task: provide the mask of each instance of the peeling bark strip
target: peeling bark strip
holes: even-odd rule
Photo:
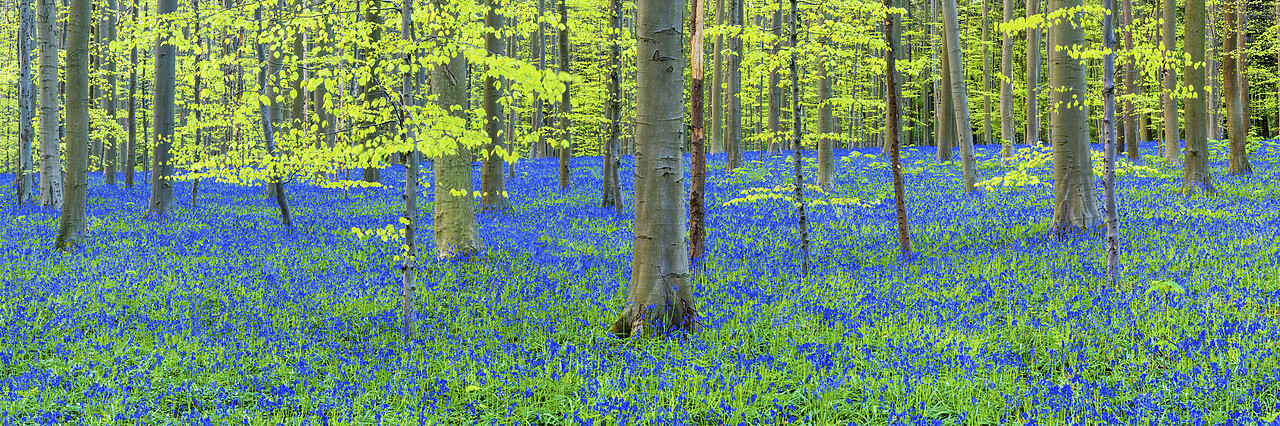
[[[637,4],[636,43],[636,161],[635,211],[632,274],[622,315],[612,325],[608,331],[619,337],[636,335],[663,334],[676,328],[691,332],[695,326],[694,300],[691,292],[688,251],[684,239],[685,214],[681,148],[683,140],[683,72],[683,39],[680,32],[684,9],[680,0],[638,0]]]

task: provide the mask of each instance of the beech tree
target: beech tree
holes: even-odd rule
[[[1186,148],[1182,186],[1184,192],[1198,191],[1208,193],[1214,191],[1208,166],[1207,125],[1207,115],[1205,109],[1208,93],[1205,89],[1206,71],[1205,64],[1205,31],[1206,17],[1205,0],[1187,0],[1185,10],[1184,45],[1191,59],[1184,68],[1184,83],[1191,92],[1190,96],[1183,100],[1185,106],[1186,128]]]
[[[36,37],[40,52],[38,76],[39,84],[39,126],[40,148],[40,197],[42,207],[62,209],[63,200],[63,186],[62,161],[59,136],[59,80],[58,71],[59,67],[57,47],[53,35],[57,20],[57,11],[54,0],[37,0],[37,18]]]
[[[154,77],[155,82],[152,120],[154,143],[152,158],[152,168],[155,172],[151,178],[147,215],[156,218],[167,218],[172,212],[174,205],[172,146],[174,133],[175,77],[176,57],[178,53],[174,43],[171,39],[174,28],[162,25],[157,29],[155,42]],[[157,15],[162,17],[177,11],[177,0],[158,0]]]
[[[68,10],[66,72],[65,79],[67,101],[66,108],[66,167],[70,174],[67,189],[63,203],[54,244],[57,249],[65,251],[77,246],[82,240],[87,229],[86,218],[88,182],[89,138],[89,110],[91,103],[89,88],[89,45],[92,7],[90,0],[71,0]]]
[[[1177,164],[1180,154],[1180,147],[1178,107],[1177,100],[1173,97],[1176,90],[1176,72],[1173,66],[1174,59],[1173,54],[1175,47],[1175,0],[1163,0],[1163,21],[1164,67],[1162,72],[1163,84],[1162,96],[1164,101],[1163,106],[1164,132],[1162,137],[1163,143],[1163,156],[1170,165]]]
[[[1248,174],[1252,172],[1247,156],[1248,123],[1245,112],[1245,96],[1242,82],[1245,78],[1240,71],[1243,57],[1243,48],[1238,41],[1244,38],[1236,35],[1244,31],[1242,23],[1238,18],[1241,14],[1228,5],[1222,7],[1226,30],[1223,39],[1223,69],[1224,91],[1227,113],[1229,145],[1229,174]],[[1236,0],[1238,5],[1240,0]]]
[[[944,18],[944,35],[947,39],[946,47],[948,67],[952,96],[952,100],[955,104],[955,130],[959,139],[959,144],[964,187],[967,192],[973,192],[976,178],[976,167],[973,149],[972,124],[969,112],[969,106],[959,39],[959,27],[957,16],[955,0],[943,0]]]
[[[506,193],[503,166],[505,161],[496,151],[500,146],[502,138],[500,131],[503,127],[503,113],[498,101],[502,94],[495,71],[491,68],[495,65],[491,63],[486,65],[487,71],[485,76],[483,92],[483,104],[485,115],[484,126],[488,139],[482,150],[481,207],[485,210],[507,212],[511,210],[511,205]],[[485,34],[485,47],[490,52],[502,52],[506,51],[505,40],[501,34],[504,30],[504,18],[498,14],[500,3],[495,0],[488,0],[485,15],[485,24],[491,31]]]
[[[18,138],[19,146],[17,166],[19,177],[15,180],[17,204],[25,204],[33,199],[36,190],[32,160],[34,156],[33,147],[35,136],[33,123],[38,102],[36,88],[33,83],[31,71],[32,57],[35,53],[36,23],[32,0],[21,0],[19,4],[18,53],[18,74],[17,91],[18,113]]]
[[[1085,69],[1080,60],[1071,55],[1084,43],[1082,23],[1083,15],[1078,9],[1084,0],[1049,0],[1049,13],[1059,10],[1069,10],[1067,15],[1052,23],[1049,30],[1052,49],[1049,59],[1050,107],[1054,115],[1051,126],[1053,172],[1054,206],[1051,228],[1060,236],[1073,228],[1083,230],[1092,229],[1102,222],[1102,215],[1098,207],[1093,176],[1093,167],[1089,145],[1088,121],[1083,102],[1087,95]]]

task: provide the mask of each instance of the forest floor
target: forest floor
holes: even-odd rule
[[[570,192],[555,186],[556,158],[519,162],[508,186],[515,212],[477,216],[486,250],[464,263],[422,265],[417,338],[406,342],[398,325],[397,241],[381,238],[401,213],[402,166],[384,169],[385,188],[325,189],[294,183],[286,187],[299,227],[287,236],[263,186],[244,187],[205,182],[193,208],[188,183],[179,183],[177,218],[165,222],[143,219],[147,187],[107,188],[91,177],[89,244],[71,255],[52,251],[57,212],[12,205],[10,175],[0,175],[7,200],[0,211],[0,420],[7,424],[234,425],[437,424],[529,425],[904,424],[1256,424],[1280,417],[1280,255],[1280,141],[1263,141],[1252,158],[1253,175],[1228,176],[1220,143],[1211,158],[1216,195],[1183,197],[1180,173],[1149,157],[1129,166],[1119,182],[1122,281],[1107,285],[1101,235],[1077,233],[1060,242],[1045,232],[1052,211],[1050,190],[1047,167],[1018,172],[994,160],[999,147],[980,148],[980,180],[1004,175],[1017,184],[965,195],[956,165],[935,165],[932,147],[905,148],[907,203],[915,255],[899,258],[886,157],[874,149],[837,150],[838,186],[828,194],[809,193],[813,272],[801,279],[796,217],[788,199],[794,177],[786,154],[770,157],[750,151],[748,167],[726,176],[723,154],[708,156],[708,257],[693,282],[703,328],[690,335],[618,341],[605,331],[623,308],[630,265],[631,207],[621,217],[599,207],[600,158],[575,158]],[[624,199],[631,205],[632,159],[623,158]],[[430,230],[431,190],[420,207]],[[1141,152],[1155,155],[1156,144],[1145,143]],[[428,232],[421,251],[433,253]]]

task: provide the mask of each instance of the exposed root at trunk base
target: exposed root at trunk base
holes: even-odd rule
[[[609,328],[609,332],[618,338],[626,339],[634,335],[645,336],[649,335],[656,330],[662,330],[662,336],[666,335],[677,330],[682,330],[686,332],[693,332],[699,324],[696,312],[688,302],[676,301],[664,314],[657,306],[635,309],[626,309],[623,313]],[[676,324],[671,327],[666,324]]]

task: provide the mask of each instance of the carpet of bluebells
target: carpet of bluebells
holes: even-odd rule
[[[802,279],[796,214],[787,196],[793,179],[789,157],[749,152],[749,166],[727,175],[722,154],[708,156],[708,253],[693,282],[703,329],[659,338],[618,340],[605,331],[624,305],[631,255],[630,207],[620,216],[599,207],[600,158],[574,158],[571,191],[556,186],[556,159],[520,161],[508,186],[515,212],[477,216],[485,251],[463,262],[423,265],[415,338],[403,339],[398,323],[397,242],[373,231],[398,223],[404,168],[390,165],[383,173],[384,188],[325,189],[294,183],[286,187],[299,226],[287,234],[263,186],[244,187],[205,182],[193,207],[188,183],[179,183],[177,216],[163,221],[142,218],[148,188],[103,188],[100,175],[90,179],[90,241],[73,254],[52,251],[57,214],[31,206],[15,207],[8,191],[0,221],[0,424],[452,425],[1093,424],[1280,424],[1280,285],[1277,234],[1280,229],[1279,141],[1262,141],[1253,157],[1253,175],[1229,177],[1220,144],[1212,157],[1214,196],[1183,196],[1177,169],[1152,177],[1124,176],[1119,182],[1123,280],[1108,284],[1100,233],[1077,233],[1058,240],[1047,229],[1053,191],[1044,184],[964,194],[956,165],[935,165],[932,147],[905,148],[907,202],[915,252],[899,257],[886,158],[873,149],[837,150],[839,185],[828,193],[809,193],[813,272]],[[982,180],[1014,169],[992,160],[999,147],[980,148]],[[629,156],[621,173],[629,207],[633,170]],[[0,175],[7,192],[13,175]],[[422,205],[430,213],[431,190]]]

